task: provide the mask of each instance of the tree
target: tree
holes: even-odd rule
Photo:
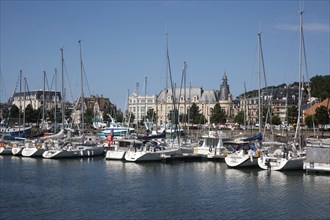
[[[181,114],[180,113],[179,118],[180,123],[184,123],[188,122],[188,115],[186,114]]]
[[[196,104],[197,103],[193,103],[189,109],[188,110],[188,111],[190,115],[190,119],[189,123],[195,124],[199,124],[206,121],[205,116],[200,113],[200,109],[199,108]]]
[[[171,122],[173,124],[178,124],[178,111],[177,109],[173,109],[172,111],[171,109],[168,115],[168,118]]]
[[[26,106],[25,110],[25,114],[26,122],[29,123],[36,123],[38,119],[37,115],[37,111],[36,111],[32,108],[31,104],[30,104]]]
[[[217,123],[225,124],[226,122],[226,114],[224,108],[223,110],[218,102],[214,107],[214,108],[211,109],[211,113],[210,122],[212,123],[219,124]]]
[[[288,107],[288,120],[289,124],[293,124],[297,123],[298,113],[298,111],[297,106],[291,106],[293,107]]]
[[[158,118],[158,117],[155,111],[153,110],[155,109],[148,109],[147,113],[147,117],[146,117],[148,120],[153,122],[156,123],[156,122]]]
[[[275,125],[280,125],[281,124],[281,120],[279,116],[275,115],[273,115],[272,118],[272,124]]]
[[[240,125],[244,124],[244,113],[245,112],[241,111],[239,112],[238,112],[234,119],[234,122],[240,124]]]
[[[317,126],[317,121],[316,123],[315,116],[313,115],[309,115],[305,117],[305,123],[309,128],[313,127],[313,125]]]
[[[321,99],[322,100],[326,99],[329,95],[330,93],[330,75],[321,76],[317,75],[310,79],[311,91],[311,93],[312,97],[316,97]]]
[[[19,116],[19,109],[16,105],[12,105],[11,112],[10,111],[10,116],[8,117],[14,118],[18,118]]]
[[[317,108],[316,107],[315,115],[316,121],[317,119],[318,124],[325,125],[323,124],[328,124],[329,122],[329,111],[326,106],[321,106]]]

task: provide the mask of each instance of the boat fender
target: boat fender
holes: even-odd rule
[[[253,162],[253,156],[252,151],[249,151],[250,161]]]
[[[210,147],[209,150],[209,152],[212,152],[212,147]]]

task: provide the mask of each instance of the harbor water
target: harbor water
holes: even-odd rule
[[[330,219],[330,175],[308,174],[302,171],[279,172],[256,169],[229,169],[224,162],[181,162],[159,163],[131,163],[119,161],[108,161],[101,157],[85,159],[71,159],[59,160],[28,158],[9,156],[0,156],[0,219],[169,219],[294,219]]]

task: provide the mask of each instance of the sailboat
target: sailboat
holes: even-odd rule
[[[84,136],[84,104],[83,81],[83,68],[82,57],[81,46],[81,42],[79,39],[80,55],[81,77],[81,108],[82,128],[80,129],[81,137],[81,141],[73,141],[70,136],[65,140],[63,144],[57,146],[57,148],[45,151],[42,155],[45,158],[51,159],[64,158],[78,158],[85,157],[100,156],[104,154],[104,150],[102,145],[98,143],[96,139],[92,139],[91,137],[86,141],[84,141],[85,137]],[[63,122],[64,114],[62,117],[62,124]]]
[[[283,147],[281,148],[282,154],[277,154],[273,153],[273,155],[262,155],[258,160],[258,164],[260,168],[264,169],[281,171],[286,170],[303,170],[303,164],[306,158],[305,152],[301,150],[302,145],[300,125],[301,112],[302,92],[302,84],[301,80],[302,76],[302,56],[304,43],[303,42],[303,30],[302,21],[303,9],[300,12],[300,32],[299,65],[299,71],[298,106],[298,116],[296,130],[294,139],[294,143],[288,143]]]
[[[261,42],[261,34],[259,31],[258,36],[258,101],[259,111],[258,109],[259,115],[259,133],[256,135],[249,138],[246,138],[241,141],[238,140],[239,143],[236,143],[237,149],[232,153],[225,157],[225,161],[228,167],[238,168],[241,167],[253,167],[258,166],[258,159],[260,151],[258,149],[263,138],[262,131],[262,120],[261,97],[261,91],[260,87],[261,87],[260,79],[261,79],[260,73],[261,59],[263,62],[263,58]]]
[[[167,126],[166,128],[167,123],[165,122],[164,130],[161,130],[160,134],[160,138],[162,138],[163,142],[157,141],[158,135],[154,136],[155,139],[148,140],[144,141],[140,148],[131,147],[125,154],[125,160],[128,161],[135,162],[158,161],[165,159],[169,157],[172,157],[181,153],[179,146],[174,146],[173,139],[171,143],[166,143],[164,137],[167,133]],[[167,69],[169,73],[171,80],[171,84],[172,82],[171,70],[170,63],[168,45],[168,33],[166,33],[166,59]],[[173,84],[172,87],[172,98],[174,110],[175,111],[174,97],[175,97]],[[167,73],[166,75],[166,98],[167,96]],[[176,132],[178,128],[175,122],[174,132]],[[166,105],[165,112],[166,112],[167,107]],[[166,99],[164,103],[167,103]]]
[[[26,133],[30,132],[32,130],[32,126],[28,125],[25,125],[25,118],[23,118],[23,125],[22,127],[21,122],[22,102],[21,104],[22,97],[22,88],[21,90],[22,84],[22,70],[20,70],[19,81],[20,86],[19,101],[19,119],[18,126],[9,126],[8,121],[9,123],[9,120],[10,114],[6,120],[1,121],[0,126],[0,133],[6,135],[7,137],[5,138],[9,139],[10,138],[12,140],[17,140],[25,137]],[[9,111],[11,114],[11,109],[10,107]],[[26,80],[25,82],[25,89],[26,87]],[[14,94],[16,92],[16,88],[15,90]],[[24,93],[25,95],[25,90]]]

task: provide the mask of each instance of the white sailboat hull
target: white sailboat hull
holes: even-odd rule
[[[131,150],[126,152],[125,156],[125,160],[127,161],[134,162],[142,162],[155,161],[159,161],[166,157],[167,156],[173,155],[179,153],[179,149],[172,149],[168,150],[162,150],[154,152],[146,151],[136,151],[136,152]]]
[[[303,164],[306,157],[288,158],[289,159],[278,157],[272,157],[264,156],[259,158],[258,159],[258,164],[261,169],[265,169],[265,170],[269,169],[278,171],[289,170],[302,170],[303,168]],[[268,168],[266,161],[268,160],[270,164],[270,167]]]
[[[42,155],[43,157],[49,159],[68,158],[76,158],[87,157],[100,156],[104,154],[104,151],[102,147],[83,147],[81,148],[69,150],[62,149],[58,150],[49,150],[45,151]]]
[[[248,154],[232,153],[225,157],[225,161],[228,167],[238,168],[241,167],[254,167],[258,166],[258,158],[250,155]]]
[[[12,150],[12,154],[16,156],[21,156],[22,154],[23,148],[21,147],[13,147]]]
[[[40,148],[36,148],[26,147],[28,148],[24,148],[22,152],[22,156],[27,157],[42,157],[42,155],[45,151],[45,149]]]
[[[108,150],[106,153],[105,159],[112,160],[124,160],[125,158],[125,156],[126,150],[116,151]]]
[[[12,148],[7,147],[3,146],[5,147],[0,147],[0,155],[12,155]]]

